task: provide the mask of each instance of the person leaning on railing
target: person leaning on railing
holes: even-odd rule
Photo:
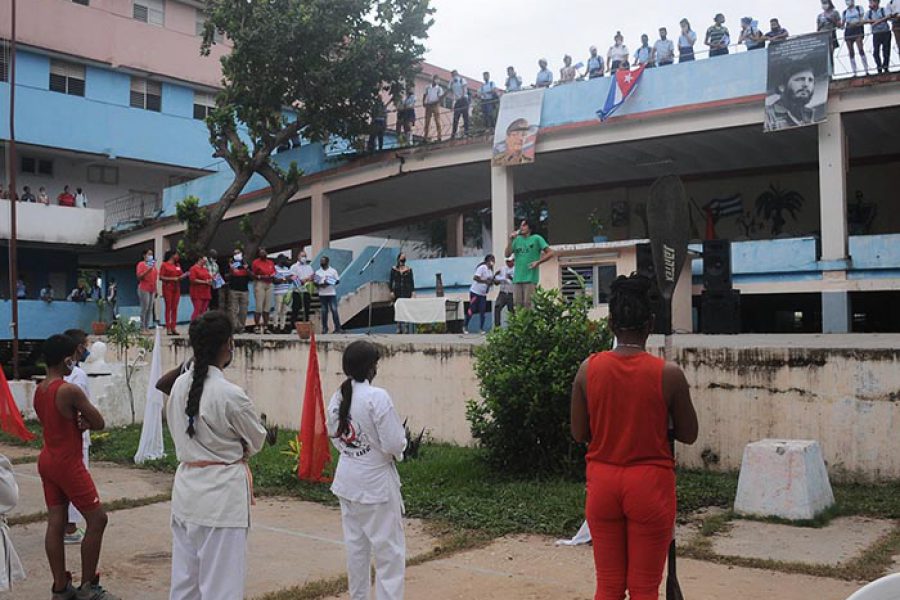
[[[499,95],[496,85],[490,79],[490,73],[486,71],[482,74],[484,83],[479,88],[478,93],[484,124],[487,129],[493,129],[496,122],[497,110],[497,106],[499,102]]]

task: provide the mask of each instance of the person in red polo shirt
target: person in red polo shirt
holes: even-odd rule
[[[180,258],[176,251],[170,250],[165,253],[163,262],[160,267],[159,278],[162,282],[162,289],[165,306],[165,324],[167,333],[171,335],[177,335],[177,315],[180,298],[180,282],[184,277],[183,271],[180,265]]]
[[[153,306],[155,301],[157,290],[158,271],[155,265],[153,250],[147,249],[143,252],[143,257],[136,267],[136,273],[138,281],[138,293],[140,301],[141,313],[141,326],[144,333],[149,332],[153,319]]]
[[[593,354],[583,362],[573,383],[571,399],[571,431],[576,441],[589,443],[586,458],[586,519],[592,535],[596,575],[595,600],[623,599],[627,588],[631,600],[657,600],[669,546],[673,537],[676,513],[675,460],[669,436],[685,444],[693,444],[698,436],[698,423],[687,380],[681,368],[647,352],[646,343],[654,321],[649,294],[651,283],[645,276],[618,277],[612,284],[609,305],[609,325],[618,340],[614,350]]]
[[[65,185],[62,193],[58,195],[58,205],[60,206],[75,207],[75,197],[70,191],[68,185]]]
[[[254,318],[256,333],[265,333],[269,327],[269,312],[272,306],[273,298],[273,283],[276,271],[274,262],[269,259],[265,248],[260,248],[251,266],[252,276],[255,281],[254,286],[255,305]],[[259,325],[262,320],[262,329]]]
[[[193,266],[189,269],[190,291],[190,296],[194,309],[191,318],[191,323],[207,312],[212,293],[211,294],[213,279],[207,268],[207,256],[201,255]]]

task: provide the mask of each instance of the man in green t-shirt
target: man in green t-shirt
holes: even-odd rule
[[[533,233],[533,227],[530,220],[525,219],[520,222],[519,229],[511,234],[505,253],[508,257],[512,253],[515,257],[514,276],[513,281],[514,287],[513,291],[515,307],[531,308],[531,299],[539,280],[539,265],[548,260],[554,255],[552,250],[542,236]]]

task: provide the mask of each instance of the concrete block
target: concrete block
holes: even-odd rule
[[[791,440],[765,439],[747,445],[744,450],[734,508],[737,513],[766,517],[778,517],[791,520],[811,519],[835,503],[825,466],[821,447],[816,440]]]

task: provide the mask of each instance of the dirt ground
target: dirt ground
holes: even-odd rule
[[[591,547],[556,547],[553,539],[539,536],[508,536],[483,547],[411,567],[407,572],[407,597],[412,599],[447,600],[463,599],[494,600],[561,599],[586,600],[593,596],[594,579]],[[264,498],[254,507],[248,552],[247,598],[344,574],[344,555],[339,510],[317,504],[282,498]],[[160,501],[111,513],[100,566],[104,586],[128,600],[164,600],[167,596],[172,553],[168,501]],[[680,560],[679,571],[683,589],[690,600],[756,600],[760,598],[842,600],[860,586],[839,580],[725,566],[692,560]],[[10,593],[1,597],[16,600],[33,600],[48,597],[49,579],[43,544],[43,522],[11,526],[11,537],[29,576]],[[172,484],[169,475],[99,463],[91,467],[104,500],[127,498],[138,500],[167,494]],[[829,545],[841,549],[841,557],[853,555],[888,525],[882,522],[846,522],[824,536],[806,539],[807,545]],[[772,549],[773,534],[760,523],[742,522],[721,543],[740,555],[758,555],[762,548]],[[20,486],[20,503],[11,516],[16,519],[45,510],[40,483],[34,463],[13,466]],[[407,521],[407,541],[410,557],[426,553],[438,543],[420,521]],[[80,561],[77,546],[67,546],[68,568],[77,575]],[[787,553],[798,560],[805,550],[801,543]],[[801,539],[794,527],[777,534]],[[779,552],[788,551],[778,542]],[[820,559],[833,559],[834,552]]]

